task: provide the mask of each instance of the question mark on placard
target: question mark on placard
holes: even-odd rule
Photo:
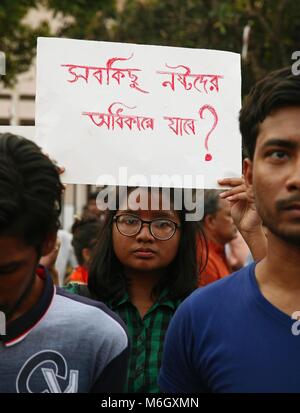
[[[205,156],[205,161],[209,161],[212,160],[212,155],[207,151],[209,151],[208,146],[208,141],[211,134],[217,125],[218,121],[218,116],[216,110],[211,106],[207,104],[205,105],[203,105],[199,110],[199,114],[201,119],[203,119],[203,113],[206,109],[207,110],[212,114],[214,118],[214,122],[213,125],[207,134],[205,140],[205,148],[207,152]]]

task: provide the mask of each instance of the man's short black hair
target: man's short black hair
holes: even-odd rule
[[[300,106],[300,76],[293,75],[290,66],[271,73],[254,86],[247,97],[240,113],[240,129],[243,141],[243,145],[246,155],[253,160],[260,123],[275,110],[287,106]]]
[[[12,236],[22,238],[27,245],[34,246],[40,252],[43,243],[49,233],[56,231],[59,227],[59,218],[61,211],[61,198],[63,187],[60,181],[59,176],[58,168],[52,163],[48,157],[44,155],[36,144],[26,139],[9,133],[0,134],[0,236]]]
[[[91,192],[88,196],[88,202],[96,200],[98,195],[98,192]]]
[[[219,211],[220,207],[220,199],[219,195],[223,192],[223,190],[211,189],[207,189],[205,190],[204,191],[204,215],[202,220],[208,215],[214,215]]]

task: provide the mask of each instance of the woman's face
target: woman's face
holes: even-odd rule
[[[125,268],[130,270],[147,272],[161,270],[165,269],[174,259],[178,251],[180,239],[180,228],[177,228],[173,236],[167,240],[158,240],[152,235],[148,224],[143,224],[140,232],[133,236],[127,236],[120,233],[114,221],[112,231],[113,245],[114,251],[118,259]],[[128,214],[141,218],[142,220],[149,221],[156,219],[168,219],[180,225],[179,216],[177,212],[172,210],[161,210],[161,194],[155,196],[160,198],[160,208],[156,210],[133,210],[126,208],[122,205],[116,213],[117,217],[121,215]],[[149,205],[150,203],[150,193],[149,195]]]

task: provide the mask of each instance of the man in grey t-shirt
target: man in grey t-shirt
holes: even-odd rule
[[[103,304],[56,289],[50,276],[43,267],[38,266],[40,257],[47,254],[54,248],[61,209],[61,199],[62,189],[57,168],[40,150],[34,143],[10,134],[0,134],[0,312],[6,319],[6,335],[0,335],[0,393],[32,393],[121,392],[126,381],[128,354],[128,339],[122,321]]]

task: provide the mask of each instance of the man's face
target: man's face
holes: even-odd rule
[[[22,295],[29,283],[37,265],[38,260],[37,253],[34,247],[25,245],[22,239],[11,237],[0,236],[0,310],[5,312],[9,310],[11,306],[15,304]]]
[[[280,238],[292,244],[300,244],[300,107],[285,107],[274,112],[265,119],[260,126],[253,161],[245,160],[245,175],[247,184],[253,188],[258,212],[267,228],[274,234]]]
[[[237,233],[237,229],[234,223],[232,218],[231,213],[230,203],[226,200],[219,198],[219,209],[214,216],[213,221],[213,234],[215,239],[220,243],[224,245],[232,240],[236,237]]]

